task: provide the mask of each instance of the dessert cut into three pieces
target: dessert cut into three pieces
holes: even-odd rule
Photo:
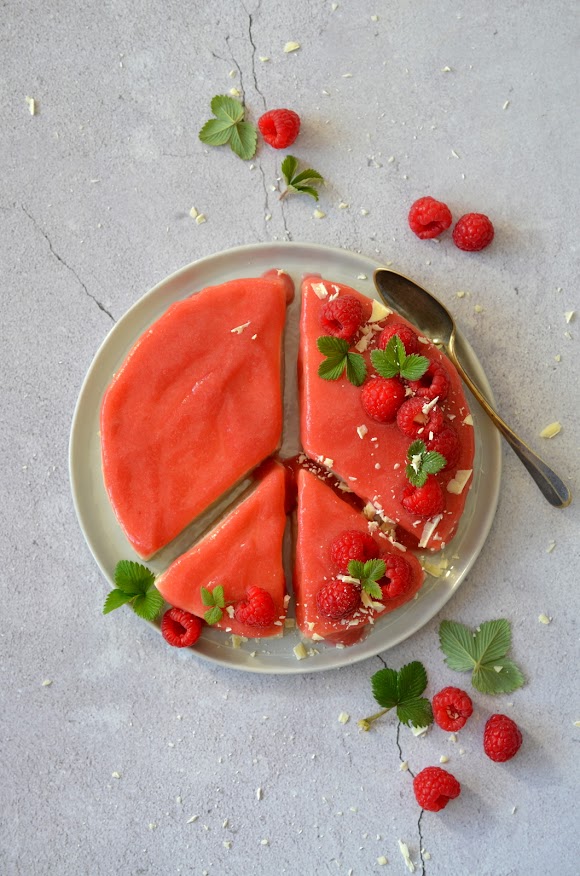
[[[473,462],[473,427],[459,378],[445,355],[404,320],[349,287],[310,276],[303,281],[299,355],[300,431],[304,453],[297,464],[285,468],[272,457],[280,445],[282,430],[282,348],[286,306],[293,296],[293,282],[282,271],[272,271],[260,278],[237,280],[204,290],[171,306],[138,340],[106,391],[100,415],[104,482],[118,520],[134,550],[144,559],[158,552],[225,493],[254,471],[252,486],[212,528],[157,579],[156,586],[168,603],[205,619],[219,629],[249,638],[281,635],[288,604],[282,558],[282,542],[291,496],[296,498],[293,522],[295,554],[293,580],[297,624],[304,638],[344,646],[358,642],[378,618],[416,597],[425,575],[412,549],[440,550],[454,535],[466,500]],[[382,350],[389,378],[376,371],[375,350]]]

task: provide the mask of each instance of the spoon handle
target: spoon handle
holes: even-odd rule
[[[542,493],[549,503],[555,507],[563,508],[570,504],[572,497],[569,489],[560,478],[538,455],[520,439],[518,435],[507,425],[490,404],[461,364],[453,349],[453,345],[450,345],[449,353],[463,380],[530,474]]]

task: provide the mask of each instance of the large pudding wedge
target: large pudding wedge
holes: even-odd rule
[[[435,345],[422,336],[404,319],[351,288],[315,277],[307,277],[302,284],[299,367],[301,438],[305,453],[330,468],[363,500],[373,504],[384,520],[392,521],[406,532],[405,541],[417,548],[435,551],[442,549],[453,537],[462,514],[472,477],[474,450],[474,440],[472,420],[459,377],[453,365]],[[371,362],[371,352],[380,346],[382,331],[395,325],[405,335],[407,345],[428,361],[427,372],[418,380],[404,380],[400,375],[392,379],[398,393],[390,421],[379,421],[363,407],[363,394],[379,385],[379,375]],[[346,345],[366,364],[367,374],[361,386],[354,385],[344,371],[337,379],[325,379],[318,374],[325,357],[318,347],[318,338],[334,334],[327,307],[346,298],[351,301],[349,316],[355,327]],[[418,467],[425,461],[409,454],[411,444],[422,440],[426,452],[434,451],[447,455],[445,468],[429,475],[427,486],[420,495],[407,479],[407,465],[411,463]],[[340,333],[343,327],[335,321],[334,329]],[[357,307],[361,323],[356,327]],[[401,420],[400,407],[406,416]]]
[[[278,447],[282,428],[281,365],[286,305],[293,291],[289,276],[273,271],[261,278],[239,279],[206,289],[172,305],[137,341],[105,392],[101,412],[102,465],[106,488],[115,514],[134,550],[144,558],[150,557],[176,537],[192,521]]]

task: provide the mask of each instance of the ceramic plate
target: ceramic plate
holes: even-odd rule
[[[99,349],[83,383],[73,419],[70,444],[70,476],[76,512],[88,546],[109,584],[119,558],[137,559],[116,520],[106,494],[101,469],[99,430],[99,414],[102,397],[107,385],[138,337],[174,302],[206,287],[244,276],[258,276],[272,267],[284,269],[293,277],[298,294],[288,311],[286,341],[285,425],[281,456],[289,456],[299,452],[296,377],[300,281],[304,273],[319,273],[330,280],[353,286],[368,296],[379,298],[372,283],[373,270],[380,264],[364,256],[323,246],[294,243],[266,243],[232,249],[197,261],[167,278],[145,295],[119,320]],[[500,435],[468,392],[476,436],[476,452],[473,483],[456,537],[444,552],[428,557],[435,564],[444,555],[450,564],[439,578],[428,575],[418,598],[380,620],[362,643],[342,649],[307,642],[311,656],[298,662],[292,649],[300,642],[299,632],[288,629],[280,639],[250,640],[235,649],[228,634],[207,628],[191,653],[225,666],[260,673],[306,673],[341,667],[373,656],[408,638],[436,615],[463,582],[484,544],[496,511],[501,475]],[[200,519],[147,565],[157,574],[189,546],[231,500],[231,493],[226,502]],[[471,348],[467,345],[471,373],[492,400],[491,388]],[[114,616],[101,619],[103,623],[114,623]]]

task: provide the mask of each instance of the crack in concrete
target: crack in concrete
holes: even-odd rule
[[[256,68],[256,57],[257,47],[253,37],[254,16],[261,11],[261,0],[260,0],[253,13],[250,13],[244,4],[242,4],[248,16],[248,35],[250,43],[252,47],[252,76],[256,93],[261,97],[264,109],[265,111],[267,108],[266,99],[258,84]]]
[[[286,236],[289,241],[292,241],[293,239],[292,233],[290,231],[287,224],[287,220],[285,208],[285,202],[281,201],[280,203],[283,225]]]
[[[419,856],[421,864],[421,876],[426,876],[425,861],[423,855],[423,837],[421,825],[422,818],[424,813],[424,809],[421,809],[417,824],[417,828],[419,836]],[[399,722],[397,726],[396,743],[401,764],[407,762],[403,755],[400,740],[401,723]],[[409,766],[407,770],[414,780],[415,774]]]
[[[74,268],[69,265],[55,250],[50,239],[46,233],[41,227],[33,216],[32,216],[22,203],[20,208],[30,220],[39,233],[44,237],[49,247],[50,252],[76,279],[81,286],[85,293],[99,308],[103,312],[115,323],[115,319],[108,309],[89,291]]]

